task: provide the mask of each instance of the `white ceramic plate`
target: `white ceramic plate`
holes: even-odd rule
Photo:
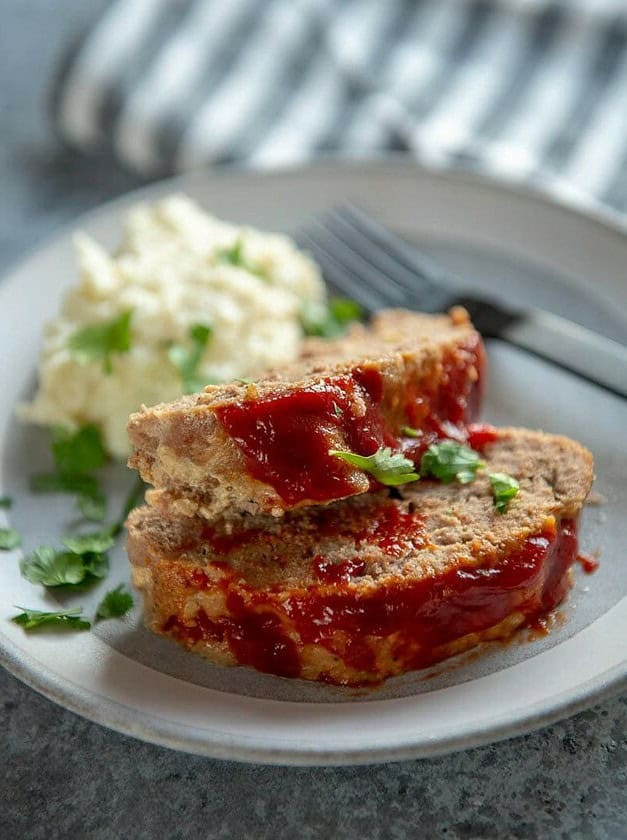
[[[391,680],[381,690],[364,694],[207,664],[142,629],[139,607],[126,620],[104,622],[89,634],[28,636],[7,620],[16,604],[48,609],[60,600],[19,578],[17,556],[3,555],[0,565],[0,645],[3,662],[15,675],[55,701],[95,721],[146,740],[215,757],[286,764],[333,764],[370,762],[436,754],[518,734],[565,716],[619,689],[627,680],[627,503],[627,402],[501,344],[491,343],[487,417],[493,421],[538,427],[571,435],[592,448],[597,462],[597,489],[608,501],[584,512],[583,549],[601,549],[601,569],[592,577],[580,574],[555,632],[539,641],[498,646],[426,675],[414,674]],[[627,236],[613,223],[553,204],[540,197],[467,176],[428,173],[404,162],[365,165],[329,164],[272,174],[195,174],[147,188],[86,216],[76,224],[110,246],[115,245],[125,207],[139,199],[152,199],[175,190],[185,191],[221,217],[287,231],[312,215],[349,198],[407,236],[418,241],[469,284],[506,293],[510,300],[546,305],[625,341],[627,334]],[[14,406],[32,392],[42,324],[54,314],[64,288],[74,280],[75,269],[69,233],[38,251],[0,284],[2,399],[0,406],[0,491],[16,497],[10,519],[23,535],[26,550],[58,538],[71,519],[72,503],[65,497],[32,496],[27,489],[29,475],[49,466],[46,433],[21,426],[14,419]],[[109,495],[119,504],[130,478],[121,468],[109,470]],[[101,589],[130,577],[124,552],[120,548],[114,557],[112,578]],[[80,598],[90,612],[102,591]]]

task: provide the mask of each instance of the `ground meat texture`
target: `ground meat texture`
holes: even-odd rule
[[[430,443],[446,437],[466,440],[468,424],[475,420],[480,407],[484,361],[484,348],[465,311],[457,308],[448,315],[430,316],[398,310],[379,313],[368,328],[358,325],[345,337],[334,342],[311,340],[305,344],[300,362],[271,373],[254,384],[239,383],[207,387],[204,392],[171,403],[143,409],[130,417],[128,429],[134,450],[129,463],[172,504],[177,515],[199,515],[211,519],[234,512],[282,514],[288,510],[359,495],[380,488],[373,477],[328,452],[332,450],[349,451],[368,456],[387,445],[417,462]]]
[[[486,466],[471,485],[425,481],[405,486],[397,495],[382,490],[331,504],[293,511],[278,519],[268,515],[242,517],[239,522],[175,516],[159,494],[153,504],[134,511],[129,518],[129,551],[135,585],[143,592],[147,625],[215,663],[250,665],[264,672],[349,685],[369,684],[436,662],[488,639],[503,638],[554,607],[569,591],[569,569],[577,554],[576,520],[593,480],[593,464],[590,452],[568,438],[515,429],[502,429],[484,451]],[[518,480],[521,488],[504,515],[496,511],[488,478],[489,472],[505,472]]]

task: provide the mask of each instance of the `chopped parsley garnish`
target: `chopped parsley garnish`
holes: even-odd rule
[[[108,458],[99,429],[91,423],[73,431],[57,427],[53,431],[52,451],[57,469],[56,473],[35,475],[31,477],[30,485],[32,492],[64,492],[76,494],[78,507],[85,518],[91,521],[104,521],[106,504],[96,477],[92,473],[103,465]]]
[[[341,407],[335,402],[333,402],[333,411],[335,416],[339,418],[343,416],[343,411]]]
[[[63,543],[69,550],[75,554],[82,555],[89,553],[102,553],[110,549],[114,544],[114,539],[109,528],[105,530],[93,533],[81,534],[64,538]]]
[[[84,519],[93,522],[103,522],[106,515],[106,502],[105,497],[98,493],[91,496],[83,494],[79,495],[77,499],[77,506]]]
[[[64,492],[81,494],[92,496],[98,493],[98,483],[96,478],[90,475],[74,474],[65,475],[56,473],[38,474],[31,477],[30,484],[30,489],[34,492]]]
[[[12,503],[13,503],[12,499],[8,496],[0,496],[0,508],[2,508],[7,509],[12,507]]]
[[[106,553],[99,553],[90,552],[81,555],[86,573],[83,582],[88,585],[94,582],[94,578],[99,579],[103,579],[107,577],[110,568],[108,554]]]
[[[329,454],[342,459],[349,464],[370,473],[379,483],[388,486],[397,486],[419,480],[419,476],[415,471],[414,464],[399,452],[393,453],[390,447],[382,447],[370,456],[363,456],[350,452],[335,450],[329,450]]]
[[[77,359],[82,364],[101,359],[105,374],[110,375],[113,371],[112,358],[113,354],[125,354],[131,349],[131,328],[132,310],[126,310],[110,321],[84,327],[71,334],[69,341],[69,348]]]
[[[82,608],[77,608],[56,612],[49,612],[29,609],[22,607],[16,607],[23,611],[10,619],[15,623],[21,625],[25,631],[28,631],[44,627],[49,628],[62,628],[70,630],[87,630],[91,626],[90,622],[81,617],[82,612]]]
[[[93,582],[94,578],[100,579],[107,576],[109,569],[109,561],[106,552],[115,544],[112,531],[115,526],[98,532],[67,537],[63,540],[66,550],[57,550],[50,546],[42,546],[20,562],[20,570],[23,577],[35,584],[41,584],[47,587],[70,586]]]
[[[126,591],[122,583],[119,586],[107,592],[97,608],[96,617],[99,619],[105,619],[121,617],[125,615],[133,606],[133,599],[130,593]]]
[[[243,239],[239,237],[232,246],[220,249],[216,253],[216,263],[238,267],[258,276],[262,279],[266,281],[270,279],[265,271],[261,268],[253,264],[244,254],[244,244]]]
[[[510,502],[519,493],[519,483],[515,478],[503,473],[491,473],[489,476],[495,507],[498,513],[502,514],[506,512]]]
[[[47,587],[53,587],[65,585],[76,585],[83,581],[87,573],[83,559],[80,555],[69,552],[56,551],[52,546],[40,546],[29,556],[20,561],[20,570],[23,577],[33,584],[41,584]]]
[[[219,263],[242,267],[246,267],[246,265],[243,253],[243,240],[239,238],[235,240],[232,246],[223,248],[216,252],[216,259]]]
[[[401,428],[401,432],[404,436],[412,438],[418,438],[422,436],[422,432],[419,430],[409,426],[404,426]]]
[[[327,338],[335,338],[344,334],[349,324],[354,321],[359,320],[363,317],[362,307],[354,301],[347,298],[332,298],[326,303],[307,301],[303,304],[301,311],[301,321],[306,335]]]
[[[475,479],[477,470],[485,465],[477,452],[462,444],[449,440],[444,440],[429,447],[422,457],[420,467],[420,475],[425,476],[430,475],[445,483],[449,483],[455,480],[462,484],[470,483]]]
[[[203,389],[207,382],[200,377],[198,368],[213,331],[210,325],[198,323],[192,326],[189,331],[190,347],[178,344],[171,344],[168,349],[168,357],[179,373],[181,377],[185,393],[194,393]]]
[[[14,529],[8,527],[4,528],[0,528],[0,550],[11,550],[17,547],[21,544],[21,538],[19,533]]]
[[[52,453],[59,473],[66,475],[73,475],[93,472],[101,467],[106,463],[107,455],[99,428],[92,424],[86,424],[74,431],[59,426],[53,429]]]

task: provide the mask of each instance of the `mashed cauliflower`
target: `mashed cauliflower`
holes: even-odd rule
[[[46,326],[39,372],[39,389],[32,403],[21,408],[22,417],[38,424],[74,427],[91,421],[100,426],[106,446],[114,457],[125,458],[129,450],[126,429],[128,415],[143,403],[148,405],[177,398],[183,390],[180,373],[167,355],[170,344],[188,345],[191,327],[202,322],[213,330],[196,371],[207,383],[253,376],[265,368],[294,360],[303,335],[299,315],[304,302],[324,302],[326,292],[317,267],[285,237],[238,227],[213,218],[188,198],[176,194],[153,205],[137,205],[128,215],[121,247],[113,257],[85,235],[75,237],[80,274],[78,285],[67,293],[59,316]],[[83,327],[111,321],[132,309],[130,351],[111,355],[112,373],[105,374],[101,360],[81,361],[68,348],[70,337]],[[224,260],[229,250],[238,254],[237,265]]]

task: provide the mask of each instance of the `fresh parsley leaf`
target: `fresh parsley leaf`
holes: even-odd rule
[[[21,560],[20,569],[22,576],[32,583],[41,584],[47,587],[53,587],[65,585],[75,585],[82,582],[86,575],[85,565],[81,556],[70,552],[60,552],[49,546],[41,546],[34,551],[32,555]]]
[[[329,310],[335,321],[341,324],[347,324],[352,321],[361,319],[363,316],[363,308],[355,301],[348,298],[338,297],[330,298],[329,305]]]
[[[66,611],[50,612],[29,609],[22,607],[16,607],[23,611],[10,619],[15,623],[21,625],[25,631],[29,631],[43,627],[54,628],[65,628],[69,630],[86,630],[90,628],[90,622],[81,618],[82,608],[71,609]]]
[[[429,447],[422,457],[420,467],[420,472],[422,476],[431,475],[444,483],[449,483],[455,480],[462,484],[470,483],[475,480],[477,470],[485,465],[478,453],[466,446],[451,440],[444,440]]]
[[[85,582],[89,583],[91,578],[103,579],[108,575],[110,566],[107,553],[97,553],[89,552],[81,556],[85,571]]]
[[[245,262],[243,252],[243,240],[240,238],[236,239],[232,246],[220,249],[216,254],[216,262],[241,267],[245,267]]]
[[[95,476],[90,474],[104,465],[107,459],[107,455],[99,428],[92,424],[86,424],[74,432],[59,426],[53,429],[52,452],[57,468],[57,473],[35,475],[31,477],[31,490],[35,492],[65,492],[77,494],[77,505],[83,516],[91,521],[103,521],[105,514],[106,504]]]
[[[106,499],[102,494],[98,493],[91,495],[80,493],[77,498],[77,506],[80,512],[85,519],[91,522],[103,522],[106,515]]]
[[[19,533],[13,528],[5,527],[7,528],[0,528],[0,550],[11,550],[21,544],[21,538]]]
[[[96,615],[98,619],[104,619],[122,617],[133,607],[133,599],[130,593],[126,591],[122,583],[117,587],[107,592],[97,609]]]
[[[519,483],[515,478],[503,473],[491,473],[489,476],[495,507],[498,513],[502,514],[506,512],[510,502],[519,492]]]
[[[232,246],[218,250],[216,254],[216,263],[229,265],[238,267],[258,276],[264,280],[269,280],[267,273],[261,268],[256,266],[247,259],[244,253],[244,244],[241,237],[236,240]]]
[[[253,380],[252,380],[248,378],[236,378],[234,381],[240,384],[244,385],[248,385],[253,384]]]
[[[59,474],[72,475],[89,473],[102,467],[108,459],[99,428],[92,424],[87,424],[74,431],[59,426],[53,429],[52,451]]]
[[[191,347],[172,343],[168,349],[168,357],[179,373],[186,393],[193,393],[202,389],[207,383],[199,377],[198,368],[213,331],[210,325],[198,323],[192,326],[189,332]]]
[[[401,428],[401,432],[404,436],[412,438],[418,438],[422,436],[422,432],[419,430],[409,426],[404,426]]]
[[[387,486],[397,486],[419,480],[419,476],[415,471],[414,464],[399,452],[393,453],[390,447],[382,447],[371,456],[363,456],[350,452],[338,450],[329,450],[329,454],[342,459],[349,464],[370,473],[380,483]]]
[[[104,373],[108,375],[113,372],[112,355],[127,353],[131,347],[131,326],[132,310],[126,310],[117,317],[107,322],[92,325],[79,329],[70,336],[69,348],[81,364],[96,360],[102,360]]]
[[[49,473],[51,474],[38,474],[31,477],[30,484],[30,489],[34,492],[60,492],[75,493],[94,498],[100,494],[97,480],[93,475]]]
[[[63,543],[72,553],[80,555],[91,553],[101,553],[110,549],[114,544],[114,539],[109,528],[99,532],[85,534],[81,534],[64,538]]]
[[[346,330],[350,322],[361,319],[363,315],[363,311],[360,305],[347,298],[331,298],[327,304],[319,302],[305,301],[301,309],[301,321],[306,335],[327,338],[335,338],[342,335]]]
[[[13,503],[12,499],[8,496],[0,496],[0,508],[2,508],[7,509],[12,507],[12,503]]]
[[[83,565],[84,575],[81,582],[89,582],[90,577],[101,579],[107,576],[109,572],[109,559],[106,553],[115,544],[114,533],[116,524],[101,531],[87,534],[81,534],[64,538],[63,543],[70,552],[80,556]]]
[[[42,546],[20,562],[20,570],[23,577],[33,584],[41,584],[46,587],[71,586],[90,582],[90,578],[105,578],[109,570],[109,560],[106,552],[90,550],[91,546],[114,544],[111,537],[102,535],[83,535],[66,539],[65,542],[71,544],[67,551],[57,550],[50,546]],[[95,537],[101,537],[100,541]]]

